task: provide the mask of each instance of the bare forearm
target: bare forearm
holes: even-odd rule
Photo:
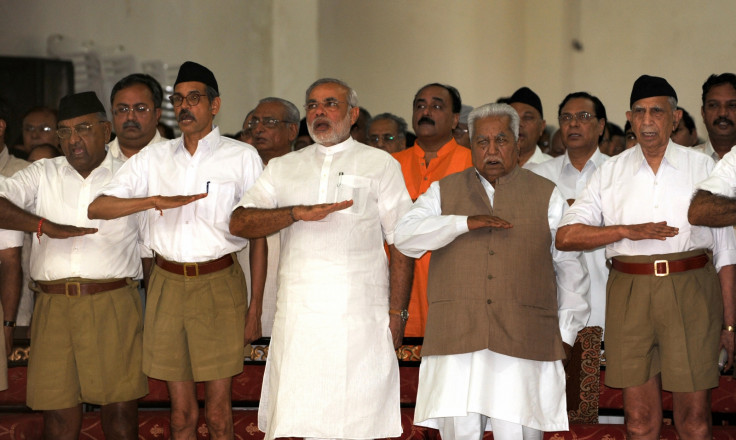
[[[729,265],[721,268],[718,273],[721,287],[723,302],[723,316],[725,325],[736,325],[736,265]]]
[[[390,308],[396,310],[406,309],[410,301],[411,292],[414,270],[414,259],[406,256],[396,249],[394,245],[389,245],[390,263],[389,262],[390,285],[390,296],[389,300]]]
[[[266,238],[250,239],[249,259],[251,278],[251,299],[249,307],[249,311],[253,308],[258,315],[259,319],[262,312],[262,308],[267,272],[268,250]]]
[[[692,199],[688,212],[688,220],[691,224],[714,227],[722,227],[736,225],[736,199],[733,199],[711,193],[707,191],[699,190]]]
[[[0,198],[0,229],[24,231],[25,232],[37,232],[38,225],[41,217],[23,210],[5,198]]]
[[[625,238],[622,226],[612,226],[598,227],[581,224],[572,224],[561,227],[557,230],[555,244],[556,248],[561,251],[581,251],[595,249],[621,240]]]
[[[21,247],[0,250],[0,301],[2,305],[3,313],[3,320],[8,321],[15,321],[20,298],[22,283],[21,254]]]
[[[103,195],[96,198],[88,207],[88,218],[93,219],[99,219],[108,220],[122,217],[157,207],[154,197],[139,198],[121,198]]]
[[[291,225],[297,220],[295,207],[288,207],[272,209],[246,208],[240,207],[233,212],[230,222],[230,233],[234,235],[250,239],[265,237]]]

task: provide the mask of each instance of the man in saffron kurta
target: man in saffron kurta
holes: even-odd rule
[[[417,138],[415,145],[403,151],[392,154],[401,165],[402,172],[410,197],[415,200],[428,189],[431,183],[451,174],[462,171],[472,166],[470,150],[459,145],[453,138],[452,130],[457,126],[461,105],[461,99],[459,93],[454,87],[440,84],[429,84],[420,89],[414,97],[412,123]],[[427,252],[422,257],[415,260],[415,265],[411,296],[408,311],[408,316],[404,336],[424,336],[428,306],[426,294],[429,264],[431,252]]]

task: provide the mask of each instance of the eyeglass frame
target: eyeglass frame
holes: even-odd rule
[[[594,119],[598,119],[597,115],[590,113],[586,111],[582,111],[574,114],[570,113],[563,113],[558,117],[558,121],[561,125],[565,124],[566,125],[572,123],[573,119],[581,123],[586,123],[590,122]]]
[[[324,107],[325,111],[334,112],[338,110],[340,104],[344,103],[348,104],[348,101],[342,101],[332,98],[328,98],[320,102],[315,100],[311,100],[304,104],[304,108],[306,112],[316,111],[320,107]]]
[[[392,142],[396,140],[400,139],[403,137],[400,135],[396,135],[385,134],[381,135],[374,135],[368,136],[368,142],[372,144],[373,143],[378,143],[379,140],[383,140],[385,142]]]
[[[263,121],[258,118],[251,118],[246,125],[248,129],[252,130],[256,128],[260,124],[267,128],[272,129],[277,127],[279,123],[290,124],[294,124],[299,123],[293,121],[281,120],[273,118],[268,118],[263,120]]]
[[[116,108],[112,109],[113,116],[125,115],[126,116],[132,112],[133,114],[140,115],[144,114],[144,113],[152,111],[150,107],[142,103],[138,103],[140,104],[135,104],[131,106],[122,104],[117,106]],[[141,106],[146,108],[144,110],[140,110]]]
[[[78,136],[83,137],[88,136],[94,126],[99,124],[103,124],[109,121],[98,121],[94,123],[81,123],[71,127],[58,127],[56,133],[60,140],[70,139],[76,131]],[[62,134],[67,132],[68,129],[69,135],[65,136]],[[79,130],[80,127],[84,127],[82,131]]]
[[[51,126],[47,125],[24,125],[22,128],[23,131],[32,133],[36,132],[43,133],[50,133],[55,129]]]
[[[180,107],[183,103],[185,99],[187,103],[190,107],[197,106],[203,96],[207,96],[207,93],[201,93],[195,90],[191,92],[184,96],[178,93],[174,93],[168,97],[169,100],[174,107]],[[178,105],[175,101],[179,101]],[[192,102],[193,98],[195,102]]]

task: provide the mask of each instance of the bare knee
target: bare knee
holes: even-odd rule
[[[196,426],[199,415],[199,410],[197,405],[192,406],[188,405],[184,406],[176,406],[172,405],[171,414],[171,431],[173,435],[189,432],[193,432],[196,430]]]
[[[43,435],[44,439],[51,440],[78,439],[81,428],[81,405],[76,407],[58,410],[43,411],[43,418],[44,422]]]
[[[700,439],[711,439],[711,415],[710,411],[700,408],[689,407],[689,408],[675,412],[675,425],[679,435],[683,440]]]
[[[643,406],[625,411],[625,419],[627,438],[634,439],[658,439],[662,421],[659,410],[647,408]]]
[[[116,403],[107,405],[103,405],[100,412],[103,431],[107,440],[134,440],[138,438],[138,420],[137,401],[132,401]]]
[[[208,402],[206,409],[205,416],[206,422],[212,438],[228,438],[233,429],[233,424],[232,411],[229,402],[226,404],[212,405]]]

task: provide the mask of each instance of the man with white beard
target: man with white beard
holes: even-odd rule
[[[278,437],[335,438],[357,439],[395,437],[401,435],[398,364],[394,349],[401,344],[410,292],[413,260],[400,254],[393,245],[393,232],[398,219],[412,206],[398,162],[385,152],[357,142],[350,137],[350,128],[359,115],[357,93],[343,82],[335,79],[320,79],[307,89],[305,111],[310,135],[317,143],[298,151],[270,160],[261,177],[242,199],[231,218],[230,232],[243,237],[264,237],[279,230],[281,242],[276,312],[259,409],[259,428],[265,432],[268,440]],[[316,340],[331,348],[317,356],[313,355]],[[388,245],[391,258],[388,263],[384,249],[384,240]]]

